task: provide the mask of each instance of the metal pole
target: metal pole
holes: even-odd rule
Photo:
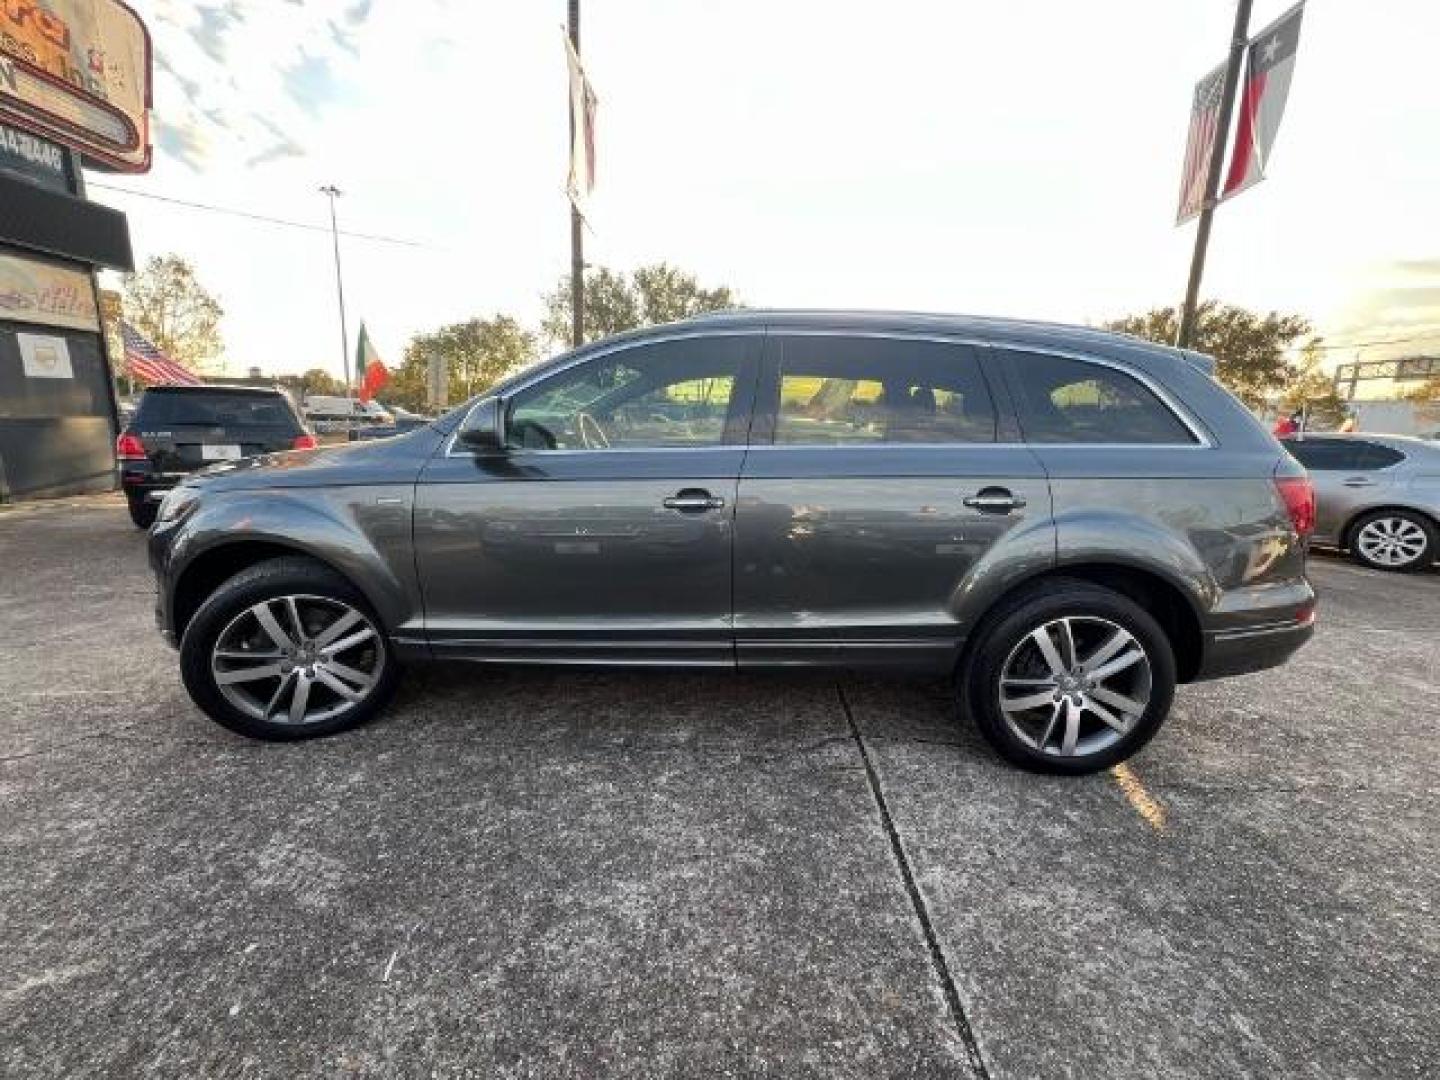
[[[572,202],[570,209],[572,328],[572,347],[579,347],[584,341],[584,313],[585,301],[583,243],[583,222],[579,212]],[[576,55],[580,56],[580,0],[568,0],[568,32]],[[578,118],[574,115],[573,98],[570,98],[570,145],[572,149]],[[569,90],[567,80],[567,98]]]
[[[1199,289],[1205,262],[1214,210],[1218,193],[1234,101],[1241,65],[1248,40],[1248,27],[1253,0],[1238,0],[1213,147],[1209,164],[1203,205],[1199,220],[1186,293],[1179,324],[1176,346],[1189,348],[1193,340]]]
[[[354,390],[351,376],[343,285],[335,201],[343,192],[333,185],[320,187],[319,191],[328,196],[332,230],[332,236],[342,349],[342,372],[347,390],[347,399],[350,403],[351,420],[353,423],[353,410]]]

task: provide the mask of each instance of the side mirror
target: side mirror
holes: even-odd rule
[[[506,447],[506,404],[502,398],[490,397],[477,402],[467,415],[457,436],[457,442],[468,449],[485,453],[503,452]]]

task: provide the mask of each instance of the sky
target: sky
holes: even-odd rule
[[[1092,322],[1179,301],[1196,227],[1173,225],[1193,83],[1223,59],[1235,7],[1227,0],[894,0],[884,5],[812,0],[589,0],[583,9],[582,54],[598,99],[598,179],[586,241],[586,261],[621,269],[667,260],[757,306],[901,308]],[[341,238],[350,348],[362,317],[382,356],[396,364],[410,336],[449,322],[504,312],[538,325],[542,297],[568,268],[567,89],[560,0],[130,0],[150,27],[155,47],[154,170],[142,176],[90,175],[91,197],[127,211],[137,256],[180,252],[224,305],[228,371],[342,370],[330,235],[180,207],[142,195],[196,201],[328,228],[324,184],[338,185],[341,229],[410,240],[414,246]],[[1332,345],[1331,361],[1440,350],[1440,5],[1430,0],[1309,0],[1287,112],[1265,181],[1217,210],[1203,296],[1309,316]],[[1285,12],[1288,2],[1255,0],[1252,32]],[[1354,349],[1352,344],[1431,334],[1391,346]]]

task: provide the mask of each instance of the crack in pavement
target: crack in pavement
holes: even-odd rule
[[[968,1055],[974,1075],[984,1080],[989,1080],[990,1073],[981,1053],[972,1027],[937,936],[923,896],[920,891],[897,828],[892,817],[877,773],[842,686],[837,683],[836,689],[847,723],[863,764],[866,777],[904,887],[910,899],[922,932],[933,968],[939,981],[958,1036]]]

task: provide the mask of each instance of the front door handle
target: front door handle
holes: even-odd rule
[[[680,491],[674,496],[664,499],[662,504],[665,508],[687,513],[697,513],[715,509],[722,509],[725,505],[725,499],[715,496],[703,489],[688,488]]]
[[[986,513],[1005,513],[1026,507],[1026,501],[1023,497],[1017,496],[1007,489],[998,487],[987,487],[976,494],[963,498],[963,504],[967,507]]]

